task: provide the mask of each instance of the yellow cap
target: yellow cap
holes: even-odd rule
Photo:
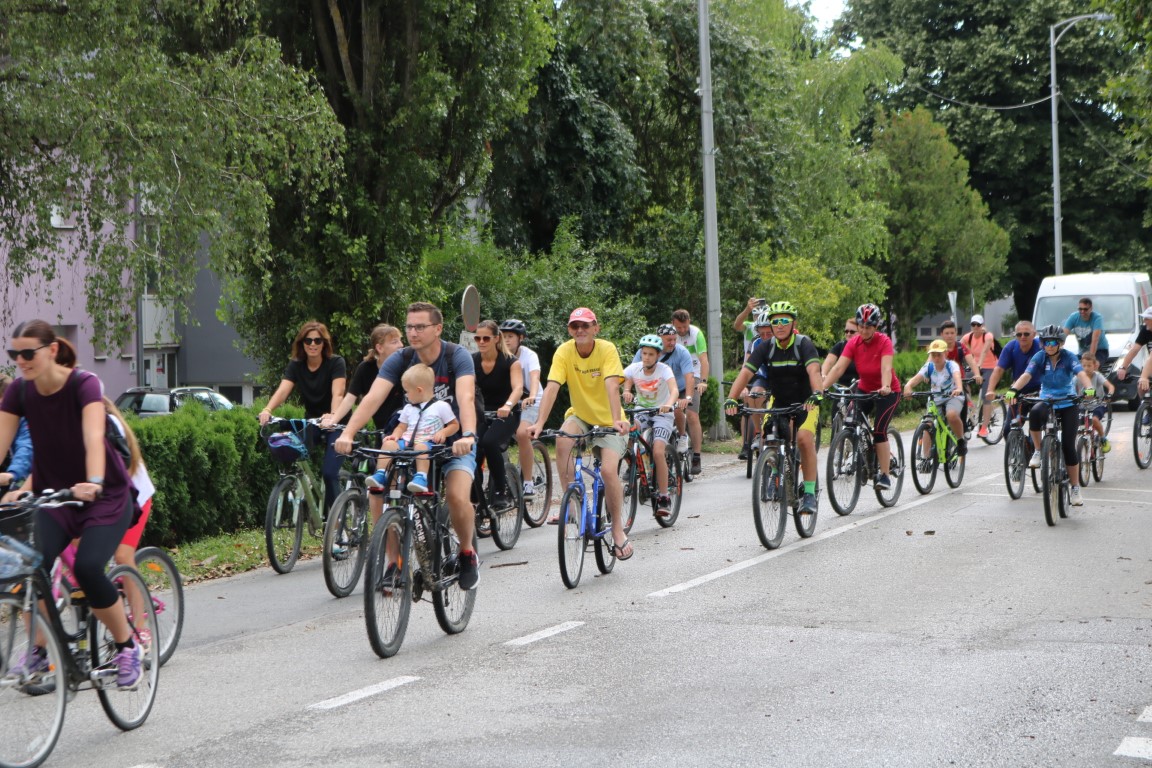
[[[942,353],[947,353],[947,343],[941,339],[936,339],[931,342],[928,348],[928,353],[933,353],[937,352]]]

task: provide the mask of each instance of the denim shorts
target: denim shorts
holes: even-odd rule
[[[475,441],[470,452],[462,456],[454,456],[442,464],[442,476],[446,477],[449,472],[460,470],[466,472],[471,477],[475,477],[477,463],[476,454],[476,445]]]

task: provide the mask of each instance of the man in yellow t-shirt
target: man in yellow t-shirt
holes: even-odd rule
[[[619,389],[623,374],[623,367],[616,346],[608,341],[596,339],[600,325],[591,309],[580,307],[571,312],[567,328],[572,339],[561,345],[553,357],[537,420],[530,430],[533,440],[542,432],[561,386],[567,383],[572,404],[566,413],[562,431],[570,433],[586,432],[594,426],[615,428],[618,434],[595,439],[591,445],[600,450],[602,476],[605,489],[605,502],[612,521],[614,547],[618,559],[627,560],[633,555],[633,549],[624,532],[622,519],[623,489],[618,473],[618,464],[627,447],[626,436],[631,424],[623,417]],[[571,454],[574,440],[559,437],[556,442],[556,461],[563,489],[572,481]]]

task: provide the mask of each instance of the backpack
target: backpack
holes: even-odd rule
[[[452,397],[453,410],[459,417],[459,402],[456,397],[455,388],[456,378],[452,360],[455,350],[460,346],[454,343],[442,340],[441,343],[444,348],[442,352],[446,359],[447,367],[447,376]],[[475,423],[477,432],[483,429],[485,422],[484,416],[485,406],[482,394],[478,388],[474,388]],[[416,351],[410,347],[405,347],[401,352],[404,371],[413,366],[417,360]],[[459,433],[447,442],[452,442],[458,437]]]
[[[993,352],[998,358],[1004,348],[997,336],[993,335]]]
[[[105,439],[120,456],[124,464],[125,470],[128,469],[131,459],[131,451],[126,438],[119,430],[111,414],[105,411]],[[25,387],[28,381],[19,378],[18,399],[22,416],[25,411]],[[84,375],[84,371],[77,371],[77,375]],[[88,377],[96,374],[87,373]]]

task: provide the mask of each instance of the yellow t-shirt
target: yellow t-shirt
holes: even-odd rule
[[[608,377],[623,377],[623,369],[617,348],[611,342],[596,339],[591,354],[584,358],[577,352],[575,340],[570,340],[562,344],[555,352],[547,380],[568,385],[572,405],[565,414],[565,418],[574,415],[592,426],[611,426],[613,422],[605,382]]]

